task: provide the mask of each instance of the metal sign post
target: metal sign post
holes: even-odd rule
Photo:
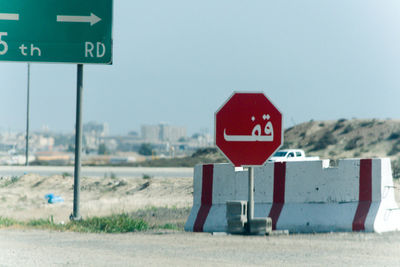
[[[29,130],[30,112],[30,63],[28,63],[27,66],[27,106],[26,125],[26,148],[25,155],[26,159],[25,162],[25,166],[28,166],[29,164]]]
[[[248,211],[247,216],[248,222],[251,222],[254,218],[254,169],[253,167],[249,167],[248,170],[248,175],[249,179],[248,183],[248,198],[249,196],[248,203]]]
[[[82,140],[82,108],[83,86],[83,64],[77,64],[77,92],[76,115],[76,121],[75,144],[75,159],[74,182],[74,195],[73,210],[73,214],[71,214],[70,219],[74,221],[81,220],[80,209],[79,210],[80,198],[80,184],[81,162]]]

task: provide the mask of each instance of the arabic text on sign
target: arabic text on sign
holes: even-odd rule
[[[255,125],[253,129],[252,130],[251,135],[229,135],[226,133],[227,129],[224,129],[224,137],[225,141],[236,142],[257,142],[255,141],[264,142],[272,142],[274,138],[274,135],[273,126],[270,120],[269,122],[270,116],[271,115],[265,115],[264,113],[263,117],[263,121],[267,120],[267,122],[264,128],[264,134],[266,135],[262,135],[262,128],[260,124]],[[254,116],[250,119],[255,122],[255,117]]]

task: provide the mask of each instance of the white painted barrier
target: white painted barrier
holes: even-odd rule
[[[255,168],[255,217],[271,217],[273,222],[273,229],[288,230],[292,232],[364,231],[371,232],[382,232],[400,230],[400,212],[394,197],[394,189],[389,158],[381,159],[351,159],[339,160],[337,167],[329,167],[329,161],[323,160],[298,162],[268,163],[264,166]],[[196,165],[194,172],[194,200],[192,209],[185,226],[185,231],[204,232],[219,232],[226,231],[227,223],[225,218],[227,201],[248,199],[248,171],[235,171],[234,167],[229,164]]]

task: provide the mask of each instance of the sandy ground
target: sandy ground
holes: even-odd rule
[[[193,199],[192,179],[184,178],[165,178],[135,179],[113,178],[86,178],[81,178],[80,211],[82,217],[102,216],[134,211],[145,208],[152,207],[191,207]],[[42,218],[46,219],[52,216],[55,222],[69,221],[69,217],[73,210],[73,177],[69,176],[64,177],[60,175],[45,177],[33,174],[29,174],[21,177],[0,177],[0,217],[5,217],[12,218],[24,221],[31,219],[35,219]],[[50,204],[45,198],[45,195],[50,193],[62,197],[65,201],[61,203]]]

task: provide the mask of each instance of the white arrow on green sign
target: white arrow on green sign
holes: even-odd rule
[[[50,62],[108,64],[112,64],[112,22],[113,0],[34,0],[14,0],[10,1],[0,1],[0,61],[40,62]]]
[[[95,24],[100,21],[102,19],[92,13],[91,14],[90,16],[66,16],[58,15],[57,17],[57,21],[60,22],[79,22],[83,23],[85,22],[90,23],[91,26]]]
[[[4,13],[0,13],[0,20],[19,20],[19,14],[12,14]]]

